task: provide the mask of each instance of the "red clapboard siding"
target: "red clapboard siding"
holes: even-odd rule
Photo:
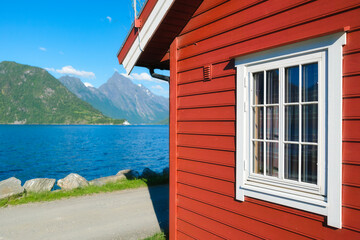
[[[346,118],[360,118],[360,98],[349,98],[343,100],[343,117]]]
[[[226,17],[232,13],[234,13],[241,10],[253,5],[258,2],[260,1],[258,0],[251,0],[249,1],[242,1],[235,5],[230,1],[210,10],[203,14],[193,18],[188,23],[182,31],[180,35],[182,35],[185,33],[192,31],[205,25],[206,24],[213,22],[222,18]],[[179,45],[180,47],[184,46],[184,43],[183,43],[180,38]]]
[[[344,121],[343,122],[343,139],[350,140],[356,140],[360,141],[360,120],[346,120]]]
[[[240,202],[234,201],[233,198],[190,186],[179,184],[178,187],[178,193],[181,195],[210,205],[217,206],[226,210],[263,222],[299,233],[299,234],[317,238],[323,238],[323,232],[316,230],[323,227],[322,221],[312,219],[308,217],[302,216],[296,214],[283,211],[281,208],[277,209],[267,207],[252,203],[251,201]],[[276,218],[274,218],[274,214],[276,214]]]
[[[234,167],[223,166],[205,163],[202,162],[192,161],[182,159],[178,159],[178,169],[182,171],[197,174],[215,178],[223,180],[235,182],[235,171]]]
[[[353,54],[345,55],[344,58],[343,71],[344,75],[346,75],[352,73],[359,72],[360,74],[360,53],[355,53],[357,54]]]
[[[219,6],[219,5],[229,1],[230,0],[214,0],[210,1],[204,1],[195,12],[193,15],[193,17],[194,17],[203,13],[215,7]]]
[[[207,189],[207,190],[216,192],[220,194],[226,195],[232,197],[234,197],[234,183],[230,182],[203,176],[179,171],[178,174],[178,183],[181,183],[189,185],[198,187],[199,188]]]
[[[225,239],[225,238],[220,237],[200,228],[195,225],[190,224],[180,219],[178,221],[178,230],[188,235],[189,236],[196,236],[197,239],[206,239],[210,240]]]
[[[360,209],[360,188],[358,187],[353,186],[343,185],[342,191],[343,195],[342,197],[344,207],[345,206],[353,207],[359,209]]]
[[[219,78],[213,78],[212,80],[208,81],[200,81],[192,83],[180,85],[178,88],[179,94],[179,96],[183,96],[197,94],[216,92],[223,91],[234,90],[235,88],[235,77],[233,74],[232,76],[228,76]]]
[[[234,65],[234,61],[230,60],[225,61],[217,63],[212,65],[212,77],[215,78],[227,76],[236,74],[236,71]],[[179,73],[179,82],[177,83],[182,84],[192,82],[200,81],[204,80],[203,72],[203,68],[199,68],[193,69],[183,72]]]
[[[179,134],[178,135],[178,146],[182,146],[195,147],[202,148],[215,149],[224,150],[235,151],[235,139],[234,137],[226,136],[221,136],[201,135]]]
[[[186,109],[178,110],[178,120],[181,121],[205,121],[203,120],[212,121],[218,121],[235,120],[235,107],[233,106],[229,106],[227,107],[222,107],[206,108],[190,109]]]
[[[360,75],[355,75],[357,76],[353,76],[345,77],[343,79],[343,94],[345,97],[350,96],[360,96]]]
[[[180,231],[177,231],[177,237],[178,239],[189,240],[193,240],[196,238],[193,238],[187,235]]]
[[[343,214],[343,219],[342,217],[344,227],[348,227],[355,230],[360,231],[360,210],[358,210],[346,207],[344,207],[342,208]]]
[[[197,226],[207,231],[216,235],[218,235],[222,238],[227,239],[237,238],[238,239],[258,239],[260,238],[250,234],[251,233],[244,232],[215,220],[200,215],[190,211],[182,208],[178,208],[178,215],[181,220],[188,222]],[[191,233],[193,234],[195,239],[201,239],[194,234],[196,233]]]
[[[350,162],[360,164],[360,157],[359,159],[360,153],[360,143],[356,142],[343,142],[343,162]]]
[[[345,4],[338,1],[331,1],[331,3],[325,5],[328,7],[322,7],[320,11],[310,4],[300,6],[300,7],[291,9],[285,12],[275,15],[271,17],[271,25],[267,24],[264,24],[264,21],[258,21],[219,35],[206,39],[202,41],[198,41],[196,45],[192,44],[187,47],[180,50],[179,53],[179,60],[193,56],[197,54],[206,52],[212,49],[233,44],[239,41],[239,35],[241,40],[253,36],[260,35],[266,32],[273,32],[278,29],[283,29],[300,23],[306,20],[310,20],[317,16],[331,12],[337,7],[344,6]],[[346,2],[346,7],[359,2],[355,1],[351,2]],[[237,16],[238,21],[234,20],[231,25],[238,23],[239,19],[243,19],[243,17]],[[261,14],[266,9],[260,5],[257,7],[262,7],[262,10],[258,11],[257,14]],[[241,16],[246,16],[250,18],[254,16],[249,16],[245,13],[240,12]],[[267,4],[272,4],[271,10],[274,5],[274,1],[268,1]],[[322,1],[317,1],[317,4],[321,4],[324,5]],[[288,19],[285,22],[284,19]]]
[[[360,29],[356,30],[358,31],[349,32],[347,35],[347,40],[348,44],[346,44],[343,48],[344,54],[347,54],[356,51],[360,51]]]
[[[235,165],[235,153],[233,152],[208,149],[191,148],[185,147],[178,147],[178,158],[193,160],[222,165],[226,166],[230,166],[234,167]]]
[[[235,122],[181,122],[179,123],[178,124],[178,133],[203,134],[210,135],[220,135],[235,136]]]
[[[227,92],[211,93],[207,94],[190,96],[180,97],[178,99],[178,107],[181,108],[194,108],[203,107],[220,106],[235,105],[235,91],[225,91]]]
[[[359,186],[360,186],[360,165],[347,164],[343,164],[342,168],[343,172],[343,183],[346,184],[353,184]]]
[[[270,34],[264,35],[259,34],[258,36],[250,38],[239,39],[238,44],[234,42],[230,45],[222,47],[207,53],[198,55],[178,62],[178,67],[179,71],[183,71],[205,65],[211,63],[228,59],[233,57],[280,46],[323,35],[327,35],[335,31],[340,31],[344,26],[344,22],[340,19],[347,19],[346,24],[353,27],[359,25],[358,19],[357,19],[360,14],[360,9],[356,8],[357,9],[345,12],[340,15],[332,15],[329,17],[320,19],[316,21],[309,21],[308,23],[285,29],[281,31],[280,30]]]
[[[303,239],[304,237],[292,232],[272,226],[269,224],[262,222],[228,211],[194,200],[182,196],[178,196],[178,206],[211,219],[215,219],[226,225],[231,226],[240,230],[259,236],[265,236],[269,239]]]

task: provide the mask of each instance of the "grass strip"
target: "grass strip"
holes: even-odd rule
[[[18,197],[12,197],[5,199],[0,200],[0,207],[4,207],[10,205],[17,205],[35,202],[52,201],[65,198],[75,197],[94,194],[101,193],[118,191],[127,189],[131,189],[150,186],[164,184],[168,183],[168,176],[157,176],[147,179],[126,179],[113,183],[109,183],[102,186],[89,186],[75,189],[67,191],[63,190],[59,190],[55,191],[38,193],[31,193],[33,192],[26,193],[22,196]]]
[[[167,239],[165,234],[162,232],[158,233],[156,233],[156,234],[150,237],[143,239],[146,240],[165,240]]]

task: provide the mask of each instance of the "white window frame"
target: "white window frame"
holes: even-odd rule
[[[341,214],[342,196],[342,89],[342,46],[346,44],[346,33],[342,32],[264,51],[236,58],[235,63],[237,70],[237,116],[236,125],[237,129],[236,148],[236,199],[243,202],[246,196],[255,198],[298,209],[326,216],[328,226],[341,228],[342,224]],[[315,62],[319,63],[318,114],[318,165],[318,184],[299,183],[289,180],[278,180],[273,177],[261,176],[252,173],[251,168],[252,164],[251,145],[251,104],[252,72],[284,67],[309,62]],[[283,117],[279,116],[279,131],[282,131]],[[280,92],[284,90],[279,84]],[[280,139],[279,152],[281,147],[281,139]]]

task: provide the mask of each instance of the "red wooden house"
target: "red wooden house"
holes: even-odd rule
[[[170,239],[177,239],[347,239],[360,239],[360,0],[148,0],[137,22],[137,26],[132,29],[118,55],[119,62],[130,72],[135,65],[155,69],[170,69]]]

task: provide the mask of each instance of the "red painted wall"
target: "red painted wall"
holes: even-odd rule
[[[360,239],[360,0],[354,0],[230,0],[205,0],[173,44],[170,53],[171,78],[170,133],[171,140],[170,151],[171,190],[170,209],[171,218],[170,227],[171,239],[301,239],[305,238],[324,239]],[[344,48],[343,79],[343,229],[334,229],[326,226],[326,219],[322,216],[246,197],[245,202],[235,201],[235,100],[236,93],[235,84],[236,78],[233,57],[330,34],[339,31],[350,25],[347,37],[347,44]],[[213,80],[203,82],[203,66],[213,64]]]

